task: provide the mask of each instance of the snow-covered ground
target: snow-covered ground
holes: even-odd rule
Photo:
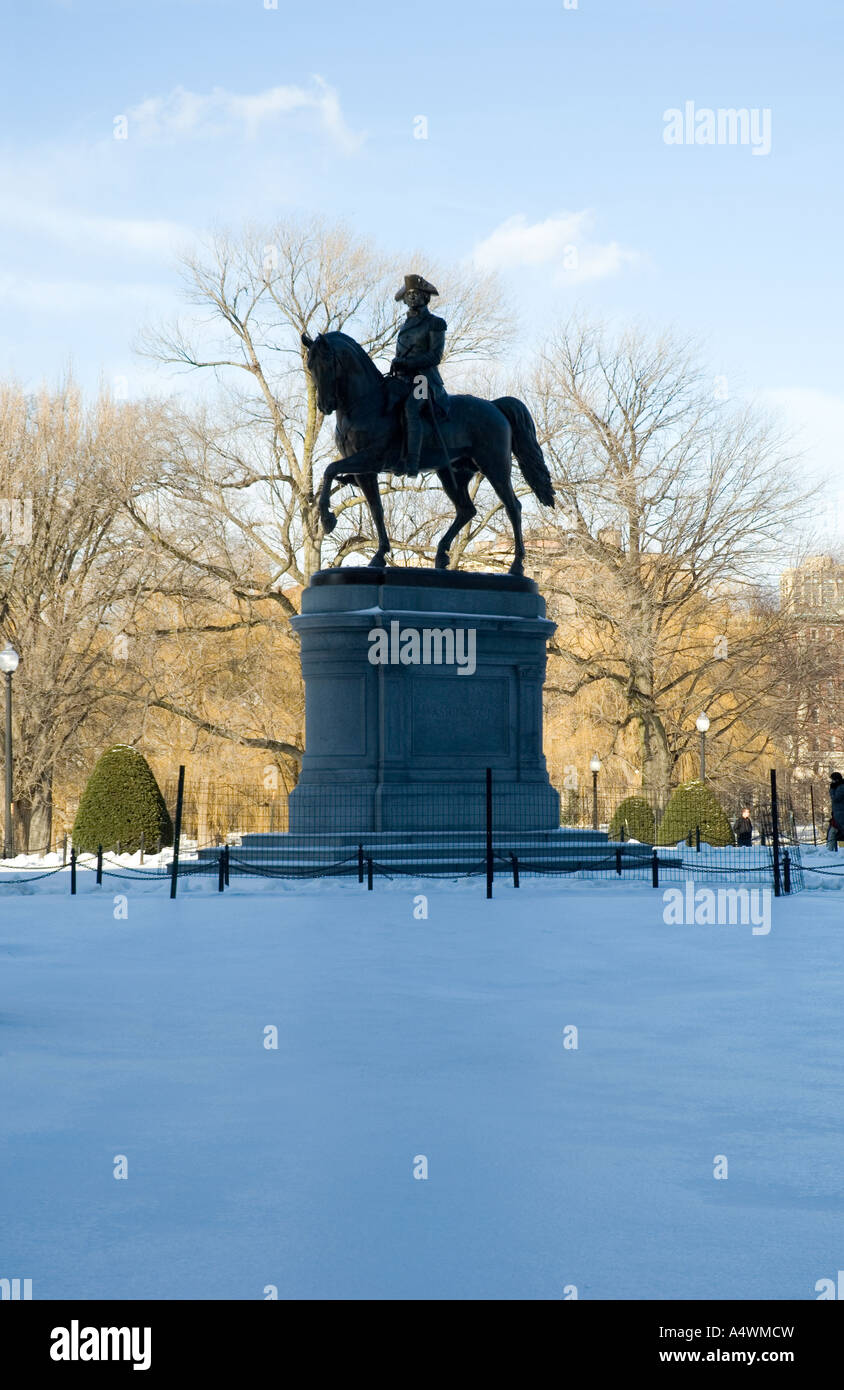
[[[801,849],[801,856],[804,869],[805,885],[807,889],[835,889],[844,890],[844,845],[836,852],[830,852],[824,847],[808,847],[804,845]]]
[[[210,878],[184,880],[173,903],[165,885],[80,875],[80,894],[69,897],[66,871],[36,884],[0,888],[0,1099],[3,1184],[0,1199],[0,1277],[33,1279],[33,1298],[263,1298],[271,1285],[281,1298],[561,1298],[569,1285],[583,1298],[816,1298],[815,1283],[844,1267],[844,896],[810,891],[774,902],[768,935],[740,925],[665,925],[663,893],[642,882],[526,880],[517,891],[503,878],[488,903],[482,880],[377,882],[374,893],[344,880],[297,883],[235,879],[224,896]],[[836,875],[808,875],[824,887],[844,887],[844,854],[805,855]],[[119,1154],[128,1161],[127,1179],[113,1177]],[[264,1047],[268,1027],[278,1028],[278,1049]],[[727,1179],[713,1177],[720,1154],[727,1159]]]

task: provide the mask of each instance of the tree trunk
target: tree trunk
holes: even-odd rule
[[[17,797],[13,804],[13,826],[14,848],[16,854],[26,853],[28,849],[31,808],[29,802]]]
[[[52,780],[49,774],[44,774],[28,798],[20,797],[15,802],[14,824],[16,849],[20,853],[27,852],[32,854],[49,852],[51,844],[53,817]]]
[[[201,779],[197,803],[197,846],[201,847],[210,843],[209,828],[209,805],[210,787],[209,778],[205,777]]]
[[[671,776],[672,760],[664,725],[654,709],[641,711],[642,759],[642,788],[655,794],[663,807],[667,800]]]
[[[322,541],[317,522],[317,528],[312,532],[306,530],[304,540],[303,568],[305,584],[309,583],[311,578],[321,567],[321,553]]]

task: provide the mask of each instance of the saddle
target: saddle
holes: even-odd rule
[[[450,409],[447,395],[441,389],[419,402],[418,418],[422,428],[422,455],[433,453],[443,457],[444,452],[453,451],[456,443],[452,437],[453,429],[449,429]],[[387,405],[389,412],[398,415],[398,423],[405,441],[407,429],[406,404],[413,388],[413,378],[390,375],[385,378],[387,386]]]
[[[387,408],[389,412],[404,410],[404,406],[413,388],[413,378],[387,374],[384,378],[386,388]],[[448,419],[450,414],[447,397],[443,391],[442,396],[438,394],[430,396],[422,404],[430,408],[432,403],[436,411],[437,419]],[[423,408],[423,419],[427,413]]]
[[[451,462],[459,456],[461,443],[454,438],[454,430],[447,398],[430,397],[421,403],[420,420],[422,431],[421,455],[426,469],[446,466],[446,452]],[[404,447],[406,447],[406,426],[405,405],[413,386],[412,378],[384,374],[387,412],[395,418],[397,427],[401,434]],[[341,484],[353,484],[354,475],[338,475],[336,481]],[[435,422],[431,418],[431,407],[436,411]],[[467,447],[469,442],[467,437],[465,441]]]

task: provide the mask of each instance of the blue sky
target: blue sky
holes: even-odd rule
[[[713,0],[709,3],[531,0],[521,5],[437,0],[422,6],[328,0],[269,8],[260,0],[34,0],[6,10],[4,80],[0,94],[0,305],[0,369],[31,385],[58,377],[71,361],[84,384],[127,375],[133,393],[146,389],[150,368],[133,357],[132,342],[140,322],[174,312],[179,303],[173,251],[205,228],[314,210],[341,217],[391,250],[425,247],[436,261],[468,259],[498,268],[521,311],[523,343],[538,342],[577,308],[620,319],[635,318],[702,338],[714,374],[725,375],[732,395],[751,394],[781,411],[807,451],[807,468],[831,478],[830,520],[844,524],[841,438],[844,432],[841,148],[844,124],[840,103],[844,10],[829,0],[795,4],[768,0]],[[757,155],[749,145],[666,144],[664,112],[691,102],[700,109],[739,108],[770,113],[771,152]],[[128,139],[114,140],[114,118],[128,116]],[[577,266],[564,268],[564,247],[577,245]],[[414,139],[414,119],[427,118],[427,139]]]

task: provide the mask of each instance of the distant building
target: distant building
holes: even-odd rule
[[[788,751],[795,776],[802,778],[825,777],[832,768],[844,769],[844,565],[827,555],[810,557],[800,566],[783,572],[780,583],[780,604],[792,617],[795,642],[798,648],[795,729]]]

